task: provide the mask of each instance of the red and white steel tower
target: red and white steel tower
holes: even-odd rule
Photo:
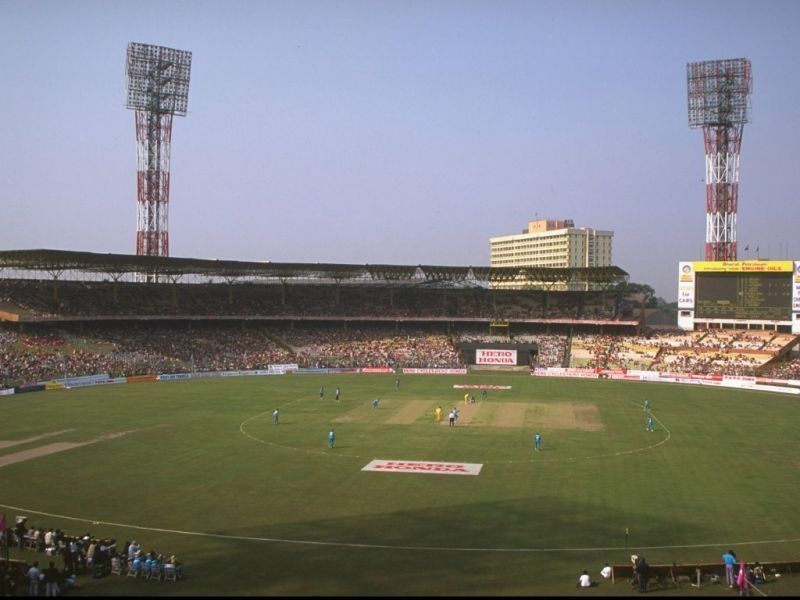
[[[135,111],[137,150],[137,221],[136,254],[147,256],[169,256],[168,212],[172,121],[173,115],[186,116],[191,65],[191,52],[137,43],[129,43],[127,50],[127,108]]]
[[[737,260],[736,226],[738,206],[739,158],[744,124],[748,122],[752,87],[752,76],[750,60],[736,59],[697,62],[687,64],[688,110],[689,127],[703,129],[706,161],[706,232],[705,259],[709,261]]]

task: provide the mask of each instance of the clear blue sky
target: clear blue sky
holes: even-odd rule
[[[0,0],[0,249],[46,248],[134,254],[137,204],[134,114],[125,108],[125,51],[131,41],[190,50],[193,58],[188,117],[174,118],[169,245],[172,256],[298,262],[489,265],[489,237],[518,233],[534,218],[572,218],[577,225],[614,230],[614,263],[670,301],[677,297],[677,261],[702,258],[705,238],[704,152],[701,131],[687,127],[686,62],[743,57],[751,59],[754,76],[752,122],[745,126],[740,160],[739,258],[771,257],[800,259],[800,200],[795,182],[800,154],[800,34],[800,1],[652,1],[572,0],[542,1],[289,1],[86,1]]]

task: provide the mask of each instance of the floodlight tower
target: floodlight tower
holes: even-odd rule
[[[168,215],[170,150],[173,115],[186,116],[191,65],[191,52],[133,42],[128,44],[126,65],[127,83],[127,108],[135,111],[137,150],[137,225],[136,254],[148,256],[169,256]]]
[[[687,64],[688,109],[689,127],[703,129],[706,160],[706,233],[705,258],[709,261],[737,260],[736,230],[739,178],[739,157],[744,123],[748,123],[752,77],[750,60],[736,59],[697,62]]]

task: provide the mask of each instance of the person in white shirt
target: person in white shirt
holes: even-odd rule
[[[605,563],[605,565],[601,571],[601,574],[603,578],[607,579],[611,577],[612,570],[608,563]]]
[[[131,543],[128,550],[128,560],[131,561],[135,558],[136,554],[140,549],[140,544],[139,546],[135,540],[131,542]]]
[[[591,587],[592,583],[588,573],[585,569],[579,577],[578,587]]]

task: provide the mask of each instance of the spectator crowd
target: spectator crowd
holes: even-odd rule
[[[116,570],[118,575],[128,569],[138,569],[152,571],[158,568],[160,574],[173,571],[175,581],[183,577],[183,566],[175,555],[167,555],[152,549],[146,551],[135,540],[119,545],[116,540],[94,536],[89,533],[72,535],[55,528],[29,524],[26,517],[18,517],[15,524],[8,524],[4,531],[0,531],[0,542],[34,554],[31,561],[12,561],[0,560],[0,596],[54,596],[61,595],[76,587],[80,576],[104,577]]]
[[[440,368],[464,365],[457,346],[465,342],[502,342],[535,343],[538,349],[533,366],[565,366],[595,368],[654,370],[702,374],[751,375],[800,380],[800,359],[786,350],[796,341],[796,336],[774,332],[712,331],[658,333],[649,336],[578,333],[521,333],[511,336],[482,334],[473,326],[464,325],[460,331],[442,332],[443,327],[403,325],[387,326],[375,323],[307,323],[298,327],[252,323],[230,324],[207,322],[190,326],[182,324],[97,325],[78,333],[43,326],[34,331],[19,332],[0,328],[0,388],[106,373],[111,377],[167,373],[266,369],[272,364],[296,364],[301,367],[355,368],[362,367],[413,367]]]

